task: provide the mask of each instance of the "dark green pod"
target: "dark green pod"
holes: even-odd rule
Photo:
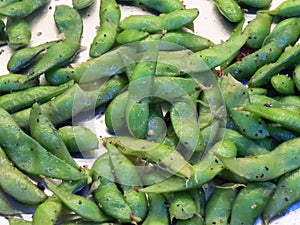
[[[31,35],[31,31],[29,25],[24,19],[18,18],[9,18],[6,25],[6,31],[8,39],[8,43],[11,48],[16,49],[22,48],[26,46],[30,43]],[[1,12],[1,7],[0,10]]]
[[[300,15],[300,1],[298,0],[286,0],[277,6],[275,9],[271,10],[262,10],[261,13],[266,13],[273,16],[290,17],[295,17]]]
[[[279,74],[274,76],[271,79],[271,83],[274,89],[279,93],[285,95],[291,95],[295,94],[295,86],[293,81],[292,78],[288,77],[287,75]]]
[[[37,85],[37,83],[38,83],[36,79],[32,80],[29,82],[24,82],[27,80],[27,76],[20,74],[8,74],[0,76],[0,91],[3,92],[7,92],[18,91],[26,89]]]

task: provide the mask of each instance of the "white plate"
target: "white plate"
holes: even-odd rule
[[[212,0],[183,0],[184,4],[189,8],[198,8],[200,12],[199,16],[195,21],[195,33],[211,40],[216,44],[220,43],[228,38],[233,28],[232,24],[226,21],[217,11],[213,4]],[[48,4],[32,15],[30,20],[29,20],[32,32],[32,39],[30,45],[34,46],[49,41],[56,40],[58,34],[55,25],[53,17],[55,6],[62,4],[71,5],[71,0],[51,0]],[[77,61],[82,62],[88,59],[88,53],[89,47],[96,33],[96,29],[99,24],[98,10],[99,6],[99,0],[98,0],[89,8],[82,11],[82,15],[84,23],[84,30],[81,45],[87,49],[79,54]],[[300,225],[300,202],[294,205],[283,215],[271,223],[273,225]],[[81,124],[88,127],[92,130],[99,136],[106,136],[110,135],[106,131],[103,116],[98,116],[94,118],[84,118],[84,120]],[[6,68],[7,63],[12,52],[7,46],[5,46],[0,48],[0,50],[4,50],[0,55],[0,74],[7,74],[8,72]],[[105,150],[100,147],[99,150],[90,155],[85,155],[85,158],[77,159],[77,162],[81,165],[86,165],[91,166],[97,156],[99,156]],[[146,14],[143,10],[134,7],[122,6],[122,19],[131,14]],[[271,8],[274,8],[284,0],[273,0]],[[7,221],[4,217],[0,217],[0,225],[8,225]],[[31,220],[32,213],[22,214],[25,219]],[[246,14],[246,19],[250,20],[254,18],[255,14]],[[262,223],[259,219],[255,225],[261,225]],[[28,208],[24,211],[31,212],[32,208]]]

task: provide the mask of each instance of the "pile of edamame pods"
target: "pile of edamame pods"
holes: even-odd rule
[[[89,11],[95,0],[74,0],[68,5],[61,4],[56,6],[53,16],[59,37],[55,40],[32,46],[28,19],[37,16],[36,12],[49,4],[48,0],[1,0],[0,5],[0,45],[7,45],[14,51],[6,65],[9,73],[0,77],[0,214],[6,216],[10,225],[22,224],[45,225],[139,224],[144,225],[180,225],[255,224],[258,220],[267,225],[300,200],[300,44],[300,0],[285,0],[273,9],[271,0],[213,0],[215,11],[234,27],[230,37],[217,45],[207,38],[193,33],[194,23],[202,9],[187,8],[181,0],[99,0],[99,27],[89,47],[89,59],[83,62],[75,63],[82,50],[81,41],[84,34],[83,11]],[[97,114],[100,107],[105,107],[105,124],[110,136],[100,138],[88,128],[71,124],[73,119],[87,112]],[[76,156],[98,150],[102,145],[106,151],[96,158],[91,167],[77,165]],[[121,7],[124,3],[150,12],[146,15],[131,15],[122,19]],[[32,216],[30,220],[22,218],[26,207],[32,209]],[[245,16],[246,11],[254,12],[254,19],[246,23]]]

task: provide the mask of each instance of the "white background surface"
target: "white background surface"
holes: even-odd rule
[[[200,14],[195,23],[195,33],[210,39],[217,44],[227,39],[234,27],[228,22],[218,13],[211,0],[184,0],[185,5],[189,8],[199,8]],[[51,0],[48,4],[32,15],[29,20],[32,32],[32,38],[31,45],[34,46],[45,42],[54,40],[58,38],[53,16],[54,10],[56,5],[63,4],[71,5],[71,0]],[[87,49],[79,54],[77,60],[78,62],[85,61],[88,57],[88,48],[96,33],[96,28],[99,24],[98,10],[99,6],[99,0],[96,0],[95,4],[81,13],[84,21],[84,29],[82,41],[82,47],[86,47]],[[286,215],[272,222],[271,225],[300,225],[300,212],[299,205],[295,204]],[[84,118],[86,119],[83,124],[93,130],[99,136],[105,136],[109,135],[106,131],[104,122],[103,117],[89,118]],[[5,51],[0,56],[0,75],[5,74],[9,72],[5,68],[11,54],[10,49],[6,46],[0,48]],[[95,158],[102,153],[103,149],[98,149],[100,150],[89,156],[86,155],[85,159],[78,159],[79,164],[85,164],[90,167]],[[130,14],[144,14],[143,10],[124,6],[122,9],[122,19]],[[276,7],[283,0],[273,0],[271,8]],[[9,225],[6,219],[0,216],[0,225]],[[31,219],[31,214],[23,214],[26,219]],[[247,14],[248,21],[256,15]],[[257,220],[257,225],[261,224],[261,222]],[[32,211],[29,208],[25,211]]]

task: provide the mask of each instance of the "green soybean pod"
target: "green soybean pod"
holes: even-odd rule
[[[235,199],[237,192],[237,187],[235,187],[233,183],[226,183],[219,187],[216,187],[209,197],[205,208],[205,224],[213,224],[217,225],[222,224],[228,224],[234,199]]]
[[[269,221],[278,216],[287,209],[293,204],[297,202],[299,200],[300,192],[299,194],[300,173],[300,169],[296,169],[296,170],[286,174],[280,178],[277,184],[275,191],[264,209],[262,217],[265,224],[269,224]]]
[[[261,155],[248,157],[227,159],[222,158],[222,161],[227,169],[238,175],[251,181],[268,181],[279,177],[288,172],[298,168],[297,157],[299,149],[296,147],[300,140],[299,137],[285,142],[279,145],[272,151],[268,153]]]
[[[275,122],[282,125],[282,126],[295,132],[300,132],[300,118],[298,112],[281,108],[273,107],[269,107],[257,105],[248,105],[246,106],[241,108],[242,110],[246,110],[266,119],[270,121]]]
[[[0,148],[1,171],[0,182],[1,191],[2,190],[15,199],[26,204],[37,205],[42,202],[47,198],[46,194],[39,189],[20,171],[12,166],[4,151]]]
[[[276,62],[264,65],[256,71],[250,79],[248,83],[250,87],[259,87],[268,84],[272,76],[273,76],[279,73],[283,70],[295,64],[296,64],[300,57],[300,45],[295,45],[293,46],[289,46],[285,48],[283,52],[277,60]]]
[[[250,21],[248,25],[245,27],[244,32],[249,34],[248,39],[246,43],[246,46],[253,49],[257,49],[261,47],[266,36],[270,33],[272,21],[272,17],[266,14],[258,13],[254,19]]]
[[[268,94],[268,90],[265,88],[249,88],[249,91],[250,99],[252,95],[266,95]]]
[[[274,89],[279,93],[285,95],[291,95],[295,94],[295,86],[293,80],[289,76],[281,74],[280,74],[273,76],[271,79],[271,83]]]
[[[11,48],[16,49],[22,48],[28,45],[30,41],[31,37],[31,31],[29,25],[24,19],[18,18],[9,18],[6,25],[6,31],[8,39],[8,43]],[[0,10],[1,12],[1,7]]]
[[[72,5],[74,9],[79,10],[84,9],[90,6],[94,3],[95,0],[72,0]]]
[[[258,182],[256,183],[250,183],[245,186],[237,195],[233,203],[231,214],[231,218],[230,223],[232,225],[250,225],[254,224],[258,217],[261,215],[273,193],[276,187],[275,183],[269,182]]]
[[[297,42],[299,36],[300,28],[300,18],[294,17],[296,18],[288,18],[283,20],[277,24],[271,32],[265,39],[263,43],[263,47],[264,46],[272,42],[276,43],[279,47],[283,47],[283,48],[293,44]]]
[[[55,87],[53,86],[40,86],[30,87],[24,90],[8,93],[1,96],[0,97],[0,107],[11,113],[18,111],[25,108],[31,107],[35,102],[40,103],[38,104],[44,103],[59,95],[65,91],[71,86],[73,85],[72,82],[70,83],[64,84],[60,86]]]
[[[298,0],[285,0],[274,9],[272,10],[263,10],[259,12],[264,13],[266,13],[273,16],[290,17],[299,16],[300,14],[300,1]]]
[[[169,223],[169,217],[167,207],[167,203],[165,197],[161,194],[155,194],[149,193],[148,195],[149,207],[149,211],[147,216],[143,222],[142,225],[168,225]]]
[[[60,34],[62,34],[64,38],[62,39],[70,42],[79,43],[82,35],[83,29],[83,24],[82,19],[79,13],[71,7],[66,5],[59,5],[55,7],[54,18],[56,26]]]
[[[179,0],[138,0],[138,2],[144,5],[161,13],[168,13],[177,10],[184,9],[185,7],[183,3]]]
[[[63,84],[72,80],[74,80],[75,73],[75,69],[70,67],[64,67],[62,68],[57,68],[49,70],[45,72],[45,78],[47,82],[51,85],[55,85],[55,86]]]
[[[84,218],[94,222],[105,222],[110,220],[110,217],[103,213],[100,209],[96,203],[82,196],[77,195],[70,193],[59,187],[58,187],[50,181],[45,178],[44,179],[44,180],[47,186],[66,206],[77,214]]]
[[[36,46],[32,47],[28,47],[18,50],[17,51],[13,53],[8,62],[7,67],[7,68],[10,72],[15,73],[22,69],[23,69],[30,65],[38,55],[53,45],[57,41],[53,41],[51,42],[47,42],[43,44]]]
[[[149,113],[148,128],[146,140],[155,142],[160,143],[164,139],[166,132],[166,127],[162,110],[162,108],[161,104],[151,104],[149,107]]]
[[[242,21],[244,18],[243,12],[241,8],[238,4],[238,3],[233,0],[226,1],[222,0],[216,0],[212,1],[214,2],[218,9],[221,14],[227,19],[231,22],[237,23]]]
[[[99,143],[97,136],[88,128],[81,126],[63,126],[58,129],[58,133],[61,138],[69,151],[70,152],[77,152],[90,151],[98,149]]]
[[[137,30],[133,29],[126,29],[121,32],[122,33],[117,34],[116,41],[119,44],[125,44],[129,43],[143,40],[149,36],[149,33],[147,32]]]
[[[75,219],[75,220],[67,222],[62,223],[61,225],[117,225],[120,223],[106,222],[100,223],[96,222],[84,221],[86,220],[79,219]]]
[[[23,131],[17,124],[12,117],[8,112],[1,108],[0,127],[0,135],[1,145],[8,156],[15,164],[19,168],[24,171],[30,173],[28,174],[41,175],[66,180],[75,180],[86,179],[86,176],[76,169],[57,157],[52,154],[45,149],[37,142]],[[16,135],[19,137],[16,142]]]
[[[179,192],[169,193],[164,194],[167,200],[169,206],[168,207],[169,212],[170,216],[170,220],[171,222],[175,219],[179,219],[184,220],[192,218],[192,217],[198,213],[197,209],[197,205],[195,201],[188,191],[183,191]]]
[[[286,141],[293,139],[297,137],[297,135],[296,133],[289,130],[278,124],[274,123],[269,123],[267,126],[268,132],[269,130],[270,137],[275,138],[273,139],[277,140],[281,142]]]
[[[117,146],[118,146],[121,152],[127,155],[131,155],[140,157],[144,157],[153,162],[158,163],[165,166],[167,170],[174,173],[178,173],[178,175],[188,178],[192,177],[194,174],[194,169],[176,150],[162,144],[150,142],[145,140],[128,137],[108,137],[104,139],[104,143],[112,143]]]
[[[9,4],[20,1],[21,0],[2,0],[0,3],[0,7],[3,7]]]
[[[22,214],[22,212],[18,211],[12,207],[10,203],[9,204],[9,200],[3,191],[1,189],[0,194],[0,214],[2,215],[9,216]]]
[[[171,31],[173,32],[168,32],[165,34],[160,35],[160,40],[178,44],[179,45],[191,50],[195,52],[203,50],[211,47],[215,45],[213,42],[206,38],[192,33],[181,31]]]
[[[176,224],[179,225],[204,225],[204,220],[201,216],[197,215],[193,216],[192,218],[185,220],[177,220]]]
[[[12,217],[8,217],[9,225],[32,225],[32,222],[27,220],[21,219],[23,218]]]
[[[5,15],[3,16],[14,17],[23,18],[29,15],[44,5],[49,1],[47,0],[23,0],[21,1],[15,1],[2,7],[0,7],[0,14]]]
[[[7,43],[7,37],[5,29],[6,29],[6,26],[3,20],[1,18],[0,20],[0,46],[8,44]]]
[[[115,176],[112,171],[113,171],[113,168],[111,164],[108,152],[105,152],[96,159],[91,168],[92,172],[92,178],[94,182],[98,181],[100,177],[103,177],[110,180],[115,182]]]
[[[300,90],[300,65],[298,64],[297,64],[293,72],[292,78],[297,89],[298,90]]]
[[[234,143],[228,139],[224,139],[216,144],[211,148],[209,150],[206,157],[198,163],[192,166],[195,171],[195,175],[189,179],[185,179],[181,177],[176,176],[172,176],[167,179],[160,182],[141,189],[140,190],[141,192],[152,193],[164,193],[181,191],[198,188],[204,184],[211,180],[221,172],[225,168],[223,164],[220,159],[216,155],[219,153],[225,157],[230,158],[235,157],[237,151],[236,147]]]
[[[119,6],[115,1],[116,0],[101,0],[100,5],[100,26],[95,37],[94,38],[90,47],[90,49],[89,53],[90,57],[97,57],[111,49],[111,48],[115,42],[116,37],[117,33],[117,29],[120,21],[121,13]]]
[[[42,113],[41,107],[36,103],[32,107],[29,120],[30,126],[30,132],[31,136],[37,141],[47,150],[58,157],[66,162],[75,168],[80,168],[70,154],[66,146],[61,138],[58,133],[58,132],[52,123],[46,115]]]
[[[270,5],[272,1],[273,0],[240,0],[241,3],[246,5],[252,7],[260,9],[261,8],[265,8],[269,6],[270,6]]]
[[[96,202],[100,204],[101,208],[106,214],[119,221],[120,222],[140,222],[141,220],[142,219],[136,217],[131,210],[129,206],[126,202],[123,195],[122,194],[115,183],[103,177],[101,178],[100,179],[100,184],[99,188],[95,191],[94,196],[96,200]]]
[[[190,98],[191,97],[184,97],[176,100],[171,103],[172,105],[170,110],[170,114],[171,122],[175,132],[178,137],[180,142],[186,147],[186,149],[190,151],[190,153],[197,152],[203,152],[204,150],[203,138],[200,131],[198,122],[198,118],[196,106]]]
[[[27,76],[20,74],[8,74],[0,76],[0,91],[3,92],[7,92],[18,91],[26,89],[37,85],[37,80],[32,80],[29,82],[25,82],[27,78]]]
[[[49,70],[65,65],[71,62],[75,56],[78,50],[79,46],[79,44],[77,43],[65,41],[61,41],[61,42],[55,44],[51,46],[43,56],[31,70],[30,69],[29,75],[27,79],[28,81],[36,78],[43,74]]]

